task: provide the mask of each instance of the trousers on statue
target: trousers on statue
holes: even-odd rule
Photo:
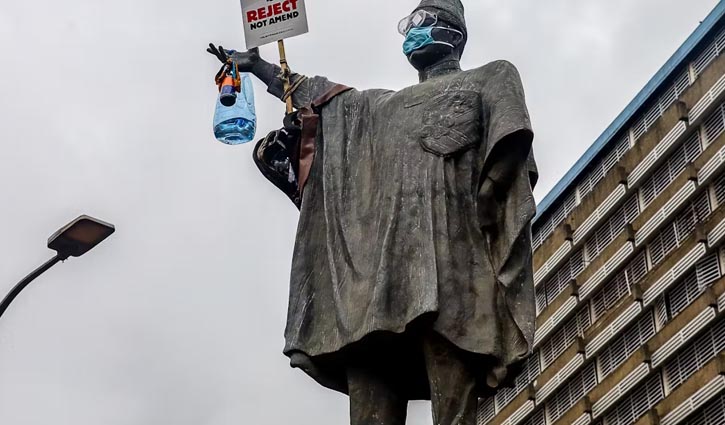
[[[477,409],[476,378],[472,372],[466,353],[435,332],[431,331],[419,336],[430,390],[434,425],[475,425]],[[365,358],[360,358],[348,367],[347,372],[350,407],[351,425],[405,425],[408,401],[400,389],[401,377],[395,372],[397,366],[373,355]]]

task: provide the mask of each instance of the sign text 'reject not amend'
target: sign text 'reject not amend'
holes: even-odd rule
[[[241,0],[246,43],[248,49],[303,34],[308,32],[308,27],[304,0]]]
[[[295,11],[297,11],[298,5],[298,0],[284,0],[284,1],[256,9],[247,11],[247,22],[250,24],[260,20],[276,16]]]

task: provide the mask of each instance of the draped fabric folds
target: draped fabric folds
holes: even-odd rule
[[[516,368],[532,349],[535,317],[530,223],[536,211],[532,191],[538,173],[530,149],[533,137],[519,74],[509,62],[497,61],[476,69],[436,78],[398,91],[383,90],[349,91],[337,96],[322,109],[316,144],[316,154],[304,193],[293,261],[284,352],[292,362],[327,387],[346,393],[345,363],[361,349],[390,350],[390,359],[411,359],[400,363],[410,383],[407,393],[410,399],[429,398],[423,369],[418,367],[416,348],[405,345],[406,334],[415,323],[423,323],[472,356],[472,363],[480,365],[481,389],[509,383]],[[483,180],[497,158],[492,153],[526,145],[514,178],[504,196],[481,193]],[[334,84],[321,76],[304,80],[292,97],[299,108],[322,94]],[[481,226],[480,216],[493,214],[496,219],[493,226]],[[282,81],[277,81],[268,88],[273,95],[282,96]]]

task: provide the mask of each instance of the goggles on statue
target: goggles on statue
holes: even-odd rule
[[[418,10],[400,21],[398,25],[398,30],[401,35],[405,36],[412,28],[431,27],[438,23],[438,17],[436,14],[423,10]]]

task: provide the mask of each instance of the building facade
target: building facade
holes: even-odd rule
[[[725,2],[721,2],[652,80],[541,203],[533,228],[533,237],[537,322],[534,352],[512,388],[502,389],[495,397],[480,401],[479,425],[601,425],[650,424],[725,425],[725,53]]]

